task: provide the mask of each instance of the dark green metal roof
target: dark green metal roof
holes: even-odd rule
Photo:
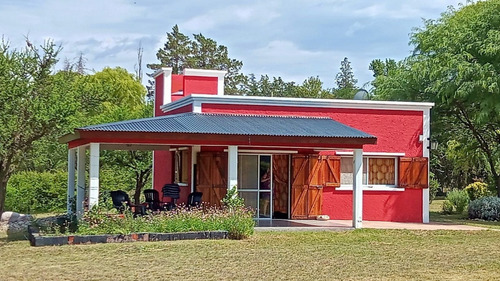
[[[196,113],[181,113],[183,114],[170,115],[150,118],[130,120],[84,127],[77,129],[83,131],[129,132],[162,133],[182,133],[205,134],[234,135],[284,136],[309,137],[365,138],[372,139],[376,137],[328,118],[316,117],[304,117],[282,116],[246,115],[218,114]]]

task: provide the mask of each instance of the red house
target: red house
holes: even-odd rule
[[[185,69],[182,75],[173,75],[170,68],[164,68],[155,73],[156,87],[154,117],[78,128],[75,132],[61,139],[69,145],[68,164],[68,196],[74,197],[76,177],[78,186],[85,186],[85,149],[90,148],[90,163],[89,200],[90,206],[97,204],[99,184],[99,150],[104,149],[154,149],[153,185],[159,192],[166,183],[178,183],[181,187],[181,202],[186,201],[189,193],[196,191],[203,192],[203,201],[217,206],[229,188],[237,187],[239,195],[245,199],[246,204],[255,208],[257,219],[314,219],[319,215],[327,215],[332,219],[353,219],[353,227],[361,227],[362,220],[412,222],[429,222],[428,168],[431,103],[262,97],[224,95],[224,71]],[[79,187],[76,202],[82,202],[85,195]],[[77,204],[77,213],[82,210],[81,204]]]

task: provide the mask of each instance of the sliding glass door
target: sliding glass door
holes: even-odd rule
[[[238,187],[239,195],[245,200],[245,204],[255,210],[257,218],[266,219],[270,219],[272,213],[272,181],[273,177],[272,172],[272,162],[270,155],[239,155],[238,162]]]

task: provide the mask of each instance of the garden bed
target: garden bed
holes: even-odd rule
[[[183,240],[206,239],[228,239],[228,231],[200,231],[190,232],[168,233],[142,233],[120,234],[87,235],[72,235],[48,236],[41,234],[38,228],[29,226],[28,229],[29,238],[31,246],[54,246],[67,245],[86,244],[109,243],[117,243],[143,241],[166,241]]]

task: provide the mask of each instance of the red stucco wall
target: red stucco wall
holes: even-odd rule
[[[202,111],[208,113],[258,114],[267,115],[302,116],[311,116],[328,117],[347,125],[373,135],[377,137],[377,145],[365,145],[363,148],[365,152],[379,152],[406,153],[406,157],[422,157],[422,144],[419,140],[419,135],[423,134],[423,113],[419,111],[387,110],[365,109],[347,109],[325,108],[292,107],[274,106],[248,105],[203,104]]]
[[[163,104],[163,99],[164,79],[164,75],[162,74],[163,75],[158,75],[155,79],[155,104],[154,102],[155,107],[154,112],[154,116],[160,116],[164,114],[160,108]]]
[[[363,191],[363,220],[378,221],[413,222],[422,222],[422,189],[407,189],[404,191]],[[331,219],[352,220],[352,191],[339,191],[329,187],[325,187],[323,191],[323,214],[329,215]]]
[[[202,111],[209,113],[256,114],[269,115],[302,116],[314,116],[329,117],[335,120],[373,135],[377,137],[377,145],[364,145],[363,150],[369,152],[404,153],[408,157],[422,157],[423,145],[419,140],[419,135],[423,134],[423,111],[417,111],[364,109],[345,109],[273,106],[249,105],[202,104]],[[365,220],[384,221],[417,222],[422,222],[422,190],[407,189],[403,191],[364,191],[363,200],[363,212]],[[331,219],[352,219],[352,191],[341,191],[334,188],[325,188],[323,192],[323,214],[329,215]]]

